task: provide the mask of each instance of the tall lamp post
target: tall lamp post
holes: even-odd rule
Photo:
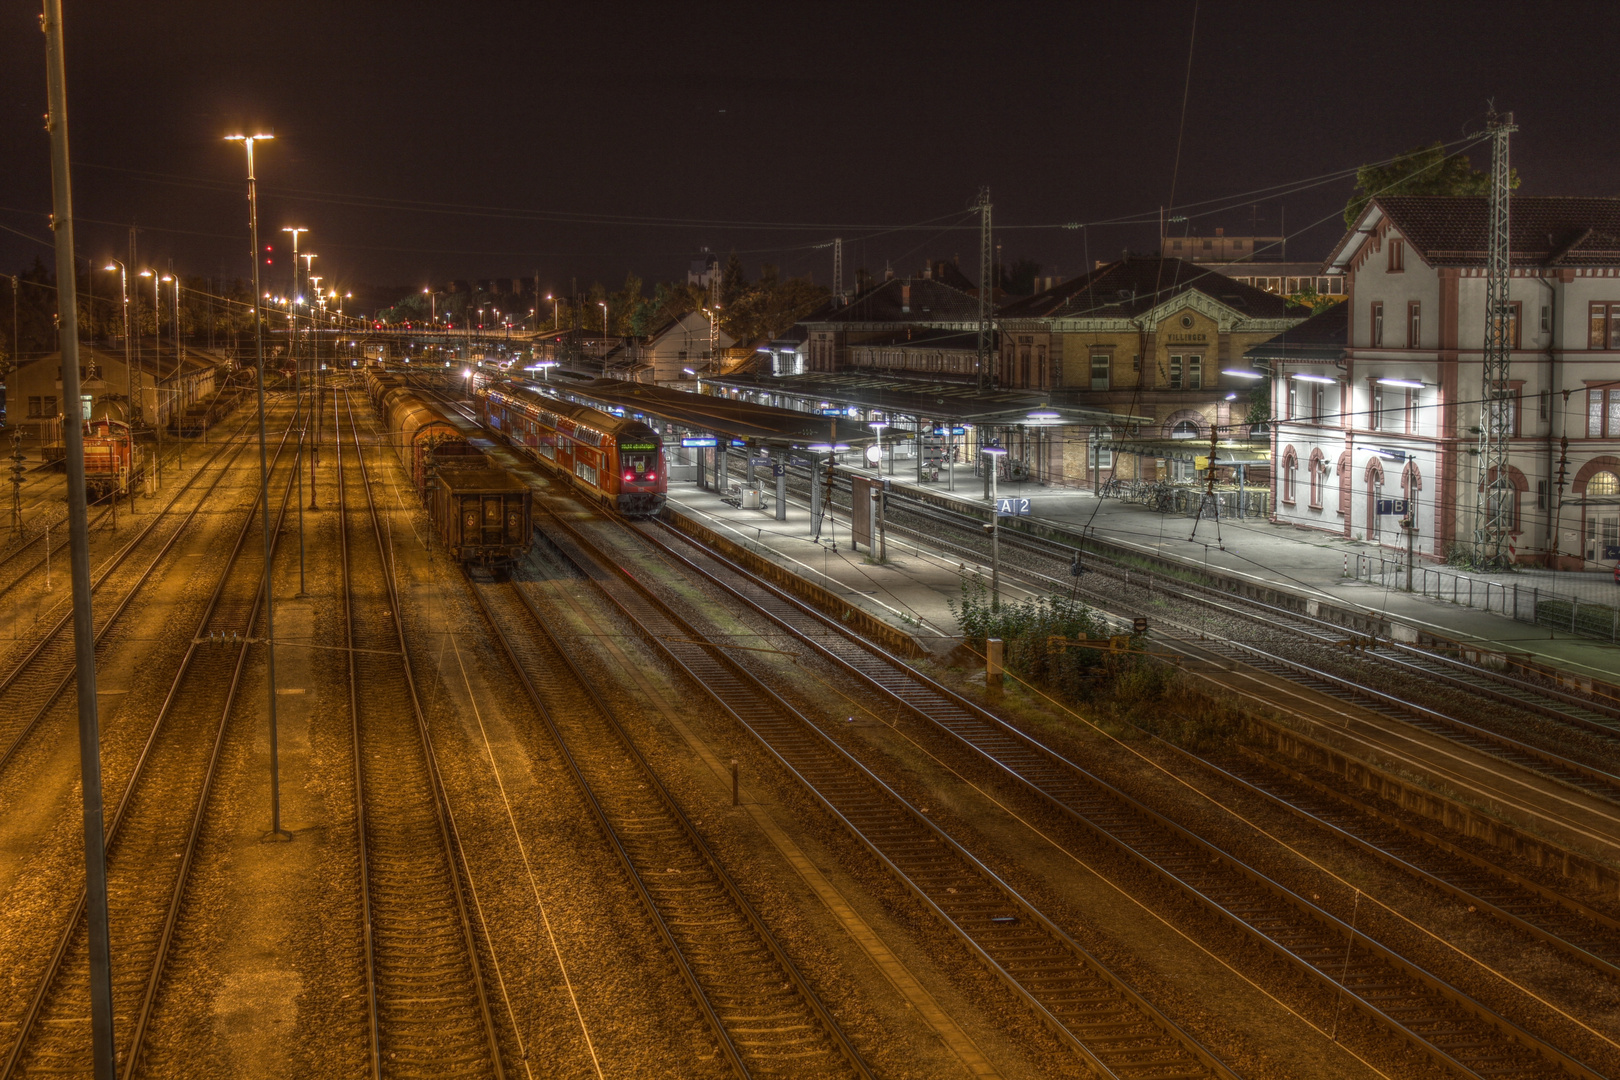
[[[139,271],[139,276],[152,278],[154,293],[154,385],[156,390],[154,408],[154,428],[156,443],[156,469],[157,487],[161,491],[162,483],[162,438],[163,418],[161,386],[161,344],[160,321],[161,306],[159,294],[160,275],[155,270],[148,269]]]
[[[161,280],[172,283],[174,304],[172,321],[175,341],[176,359],[175,377],[178,385],[174,388],[175,404],[171,411],[171,416],[176,416],[178,411],[184,408],[184,378],[180,323],[179,304],[180,282],[177,274],[165,275]],[[183,433],[181,423],[177,417],[177,466],[183,473]]]
[[[129,302],[126,265],[116,258],[112,258],[104,268],[108,273],[116,269],[120,273],[122,323],[126,362],[126,392],[128,397],[129,409],[127,419],[133,424],[135,413],[134,384],[134,365],[132,355],[132,344],[130,338],[129,311]]]
[[[64,427],[72,583],[85,869],[87,945],[93,1071],[97,1080],[112,1080],[117,1074],[114,1031],[99,724],[97,705],[95,640],[92,607],[82,422],[75,422]],[[63,394],[73,403],[77,418],[80,386],[74,233],[61,0],[45,0],[41,28],[46,36],[48,100],[47,128],[50,135],[54,242],[61,330]]]
[[[292,839],[292,835],[281,828],[280,820],[274,646],[272,569],[273,551],[268,482],[269,478],[265,421],[265,386],[262,314],[258,299],[261,295],[259,265],[260,258],[257,225],[256,180],[254,169],[253,147],[256,141],[274,139],[273,135],[227,135],[226,140],[243,142],[246,157],[253,292],[255,299],[254,322],[258,386],[258,419],[261,468],[261,505],[265,567],[264,586],[266,623],[267,677],[271,790],[271,837]]]
[[[985,528],[991,539],[992,599],[992,610],[999,610],[999,517],[997,513],[997,478],[999,458],[1007,453],[1006,449],[1001,447],[982,447],[981,452],[988,459],[986,465],[989,472],[989,497],[991,513],[991,521]]]
[[[292,282],[289,296],[295,301],[300,294],[298,274],[298,262],[300,257],[298,249],[300,234],[310,231],[304,227],[283,227],[281,231],[292,234]],[[289,337],[289,352],[295,364],[295,373],[298,367],[297,330],[295,309],[289,304],[289,313],[291,317]],[[301,402],[301,386],[297,391]]]

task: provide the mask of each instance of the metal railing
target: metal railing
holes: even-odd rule
[[[1607,575],[1557,574],[1555,587],[1553,571],[1495,575],[1473,574],[1418,564],[1411,568],[1411,593],[1478,610],[1501,614],[1519,621],[1598,640],[1620,642],[1620,590]],[[1406,591],[1407,569],[1405,555],[1357,553],[1349,567],[1353,578],[1396,591]]]

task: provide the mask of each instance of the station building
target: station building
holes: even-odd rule
[[[1145,418],[1124,431],[1115,423],[1071,432],[1063,469],[1076,486],[1113,478],[1191,479],[1194,469],[1194,455],[1166,455],[1154,444],[1182,440],[1249,440],[1248,401],[1255,382],[1229,373],[1250,348],[1303,321],[1309,313],[1280,296],[1239,282],[1213,269],[1178,258],[1131,256],[1000,309],[996,379],[1000,387],[1033,391],[1051,400],[1101,413]],[[1137,449],[1116,454],[1109,445],[1123,449],[1127,438]]]
[[[1478,451],[1482,401],[1487,200],[1483,197],[1399,196],[1374,198],[1331,254],[1323,270],[1345,276],[1348,301],[1317,323],[1249,352],[1251,363],[1269,363],[1274,416],[1275,501],[1277,520],[1403,549],[1408,540],[1398,524],[1406,508],[1415,516],[1414,548],[1423,558],[1442,559],[1473,540],[1483,482]],[[1598,569],[1620,561],[1620,198],[1522,196],[1511,199],[1511,287],[1512,392],[1510,478],[1514,493],[1511,541],[1517,561],[1570,569]]]
[[[132,372],[122,349],[112,350],[87,344],[80,347],[82,416],[87,419],[109,416],[121,420],[151,424],[156,417],[166,424],[176,414],[214,394],[223,380],[218,371],[225,361],[212,354],[190,349],[177,365],[172,346],[159,354],[148,340]],[[62,419],[69,413],[61,389],[61,353],[52,353],[21,363],[6,379],[6,423],[40,443],[60,442]],[[135,408],[129,407],[133,388]]]

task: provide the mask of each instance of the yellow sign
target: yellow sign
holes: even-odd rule
[[[1210,460],[1209,456],[1195,456],[1195,468],[1200,471],[1206,470],[1210,468]]]

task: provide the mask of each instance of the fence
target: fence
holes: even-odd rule
[[[1411,571],[1411,592],[1475,609],[1502,614],[1515,620],[1594,639],[1620,643],[1620,591],[1607,576],[1559,574],[1555,589],[1551,572],[1534,572],[1488,577],[1415,564]],[[1407,568],[1404,556],[1376,554],[1356,554],[1352,566],[1354,577],[1374,585],[1402,591],[1406,590]]]
[[[1143,505],[1157,512],[1196,517],[1202,507],[1207,517],[1213,510],[1205,505],[1206,489],[1203,483],[1177,484],[1161,481],[1129,480],[1110,480],[1103,488],[1101,495]],[[1250,517],[1265,518],[1269,512],[1270,491],[1264,488],[1242,490],[1222,488],[1215,491],[1213,497],[1220,517],[1234,519]]]

